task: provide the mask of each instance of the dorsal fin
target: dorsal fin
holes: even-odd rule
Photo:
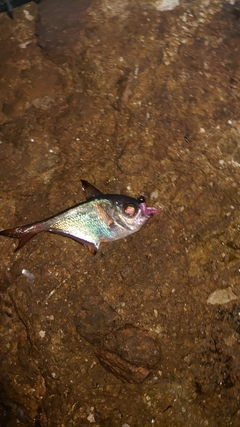
[[[85,194],[86,199],[88,200],[92,198],[97,198],[95,197],[103,196],[103,193],[91,184],[88,182],[84,180],[81,180],[82,184],[82,188]]]

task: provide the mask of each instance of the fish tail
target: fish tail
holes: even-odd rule
[[[17,248],[13,251],[15,252],[19,250],[21,248],[31,239],[40,232],[46,230],[46,227],[44,222],[41,222],[31,225],[22,226],[10,229],[8,229],[0,231],[0,235],[8,236],[9,237],[14,238],[18,238],[19,242]]]

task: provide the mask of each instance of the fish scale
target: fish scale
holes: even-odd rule
[[[50,226],[49,231],[53,232],[57,230],[64,230],[68,234],[73,235],[90,243],[97,245],[100,239],[105,239],[113,237],[111,228],[109,223],[108,216],[104,210],[104,208],[99,209],[99,201],[92,201],[85,204],[83,204],[77,207],[72,209],[68,215],[63,214],[56,217]],[[110,208],[110,203],[106,200],[102,200],[102,203],[106,209],[108,205]]]

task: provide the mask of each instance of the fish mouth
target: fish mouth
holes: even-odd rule
[[[159,211],[155,208],[151,207],[147,207],[146,203],[143,202],[141,203],[140,204],[141,213],[146,217],[149,217],[157,213]]]

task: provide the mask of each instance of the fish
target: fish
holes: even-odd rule
[[[157,209],[153,207],[147,207],[143,195],[137,199],[126,195],[118,194],[104,194],[94,186],[85,180],[81,180],[83,192],[85,193],[86,200],[55,215],[40,221],[10,229],[0,231],[0,235],[20,239],[15,252],[24,246],[28,241],[41,232],[49,232],[68,237],[80,243],[95,254],[101,243],[114,241],[128,236],[138,231],[153,215],[157,213]]]

